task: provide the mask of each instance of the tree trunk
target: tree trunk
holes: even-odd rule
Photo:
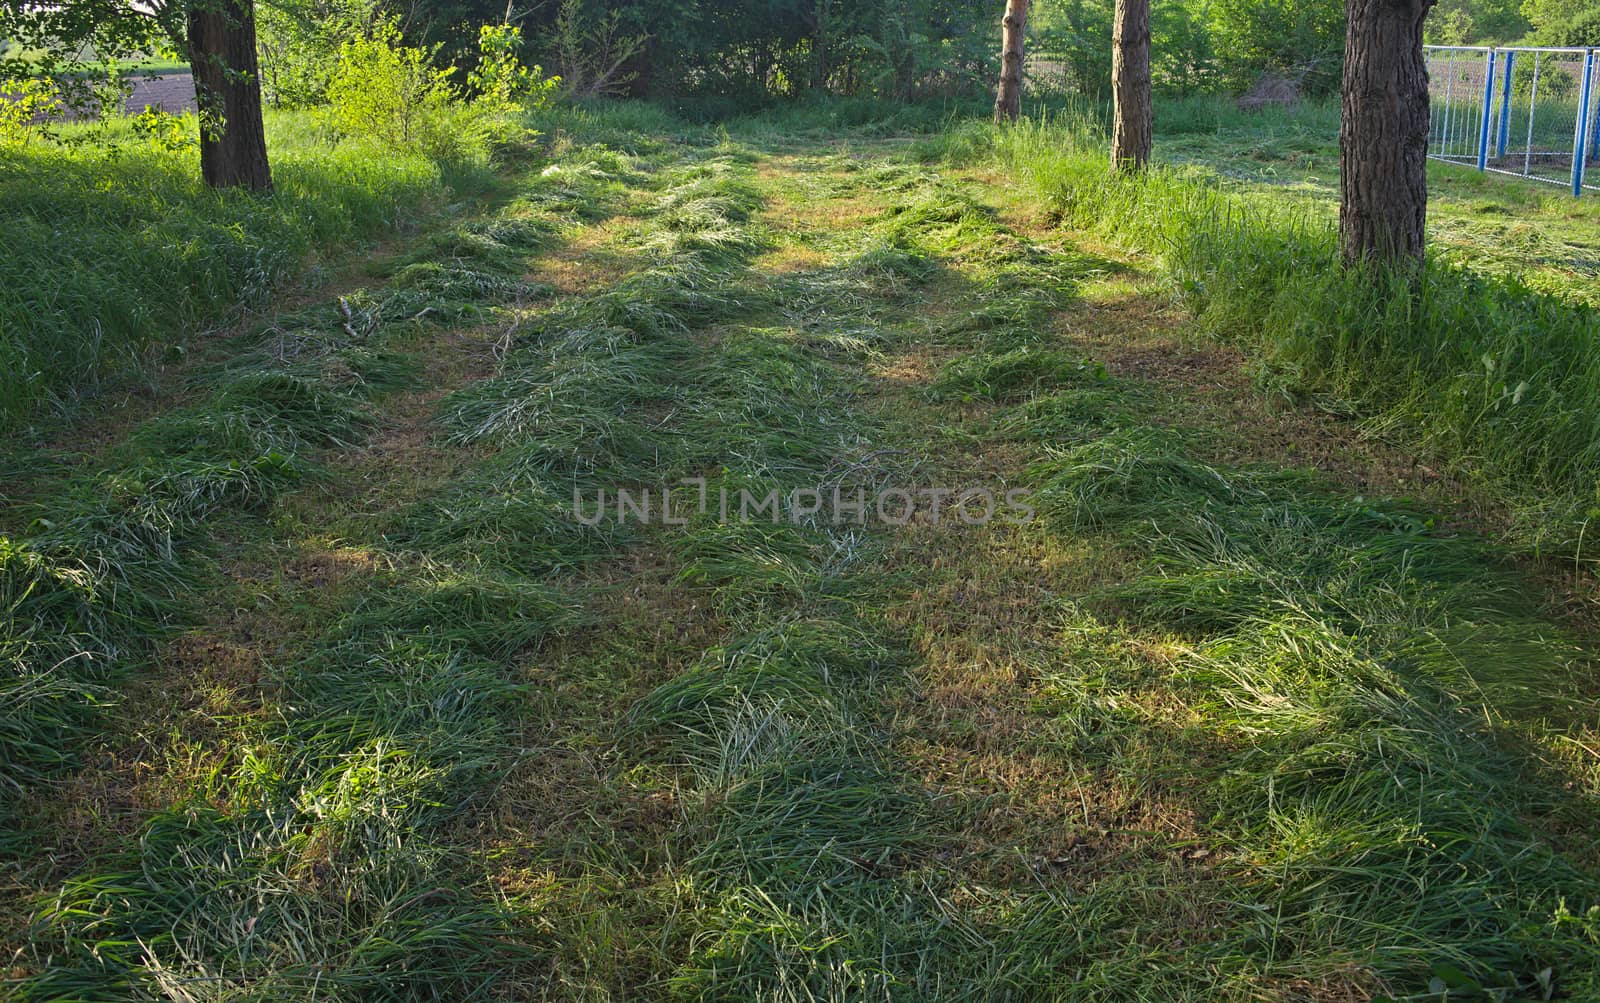
[[[1150,0],[1117,0],[1114,24],[1112,78],[1114,96],[1113,165],[1118,170],[1143,170],[1151,157],[1153,121],[1150,43]]]
[[[200,150],[202,174],[206,184],[214,188],[241,187],[264,192],[273,189],[265,141],[252,0],[197,0],[187,14],[187,44],[201,120]]]
[[[1026,22],[1030,0],[1008,0],[1003,22],[1002,66],[995,104],[995,119],[997,123],[1016,120],[1019,115],[1024,71]]]
[[[832,71],[831,60],[831,34],[833,30],[832,0],[821,0],[816,6],[814,25],[814,39],[813,44],[815,57],[814,86],[817,91],[826,91]]]
[[[1429,130],[1429,90],[1423,46],[1423,24],[1435,0],[1347,0],[1347,31],[1342,96],[1340,240],[1344,261],[1353,264],[1367,259],[1421,262],[1424,252],[1427,193],[1426,159]]]

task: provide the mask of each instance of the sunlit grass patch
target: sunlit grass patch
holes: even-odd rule
[[[482,319],[496,306],[515,301],[534,301],[549,295],[549,288],[507,278],[496,272],[481,270],[458,264],[446,264],[436,261],[425,261],[407,265],[394,274],[381,308],[387,314],[398,319],[417,321],[425,319],[435,323],[456,323]]]
[[[877,677],[904,670],[905,653],[887,643],[880,628],[843,620],[797,618],[736,637],[706,654],[699,664],[651,692],[630,711],[634,727],[654,732],[670,731],[674,747],[704,753],[709,745],[722,750],[732,738],[728,730],[746,730],[745,744],[780,740],[795,726],[786,719],[809,719],[819,713],[836,721],[846,712],[839,702],[841,691],[868,692],[883,681]]]
[[[283,667],[273,692],[284,715],[279,736],[240,766],[227,811],[194,804],[153,818],[127,857],[69,881],[42,920],[45,943],[58,937],[62,957],[26,987],[26,998],[159,987],[171,978],[203,975],[233,985],[301,992],[330,985],[360,995],[378,991],[402,998],[429,998],[445,985],[464,995],[485,991],[531,955],[513,941],[521,922],[482,886],[465,855],[438,838],[469,800],[508,765],[505,745],[521,689],[503,660],[583,623],[581,609],[570,593],[518,579],[440,573],[398,583],[377,580],[331,624],[331,643]],[[404,959],[405,976],[389,970]]]
[[[381,992],[395,999],[430,999],[439,989],[468,994],[505,979],[509,961],[527,950],[513,946],[514,922],[464,889],[447,853],[411,837],[377,805],[368,808],[366,825],[320,823],[291,812],[228,817],[204,809],[160,817],[145,831],[146,867],[122,872],[109,871],[69,881],[38,935],[57,949],[52,966],[22,988],[22,999],[49,999],[110,994],[164,995],[172,985],[203,981],[221,990],[299,995],[334,991],[359,995]],[[405,783],[401,762],[373,763],[363,785],[393,783],[398,797]]]

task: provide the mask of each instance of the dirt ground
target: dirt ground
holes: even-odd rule
[[[132,79],[133,89],[126,103],[126,111],[132,115],[141,112],[147,106],[171,113],[181,113],[194,110],[196,106],[193,78],[190,73],[175,73]]]

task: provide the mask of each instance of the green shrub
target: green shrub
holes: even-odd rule
[[[438,45],[428,49],[405,46],[395,22],[380,22],[371,32],[344,41],[327,91],[329,119],[336,130],[346,135],[370,137],[392,149],[420,153],[439,163],[453,166],[484,162],[493,144],[509,141],[526,128],[514,118],[516,113],[549,105],[559,80],[544,78],[541,68],[523,66],[517,57],[522,42],[517,28],[485,25],[480,35],[480,65],[467,79],[477,96],[470,100],[454,83],[454,66],[437,67]]]
[[[393,149],[420,153],[440,163],[456,164],[472,162],[487,145],[488,136],[481,118],[474,114],[452,82],[454,67],[436,68],[431,61],[436,52],[402,45],[398,27],[390,21],[379,25],[369,34],[348,40],[341,46],[337,67],[327,89],[330,121],[340,133],[371,138]]]
[[[520,62],[519,55],[524,43],[519,28],[508,25],[482,25],[479,37],[479,65],[468,76],[469,85],[476,91],[478,101],[491,107],[508,111],[518,109],[541,109],[549,106],[561,83],[560,77],[545,77],[540,66],[527,67]]]
[[[46,80],[30,79],[0,84],[0,145],[28,143],[39,136],[38,122],[59,115],[62,110],[60,98],[53,84]]]
[[[336,69],[341,46],[348,40],[367,34],[380,16],[376,0],[281,0],[256,7],[263,98],[270,106],[280,108],[308,108],[326,103],[328,87]]]

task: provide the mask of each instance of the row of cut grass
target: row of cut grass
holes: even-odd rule
[[[6,511],[1,641],[10,670],[0,682],[0,703],[8,723],[0,742],[0,802],[9,812],[36,784],[72,765],[79,739],[115,704],[115,680],[150,655],[152,643],[185,617],[207,572],[216,524],[244,513],[264,510],[286,489],[318,473],[317,454],[362,444],[375,422],[372,402],[415,383],[417,364],[407,347],[439,321],[472,316],[538,293],[522,282],[515,256],[554,238],[565,224],[562,216],[541,207],[512,205],[487,222],[467,222],[434,239],[455,246],[470,241],[476,257],[454,256],[400,265],[386,283],[276,318],[267,328],[237,340],[232,355],[194,374],[191,402],[143,422],[83,471],[66,465],[58,478],[30,486],[27,501]]]
[[[1589,840],[1569,838],[1596,825],[1592,768],[1571,756],[1567,739],[1593,716],[1591,650],[1550,620],[1534,589],[1490,546],[1407,504],[1348,495],[1310,471],[1206,463],[1205,405],[1114,376],[1051,329],[1027,334],[987,319],[1012,292],[979,280],[967,285],[970,301],[931,327],[943,360],[905,424],[928,428],[955,403],[971,410],[955,442],[973,465],[995,452],[1027,467],[1039,521],[989,532],[979,544],[941,543],[938,528],[917,540],[956,565],[934,579],[984,612],[919,630],[919,644],[964,653],[942,684],[996,705],[915,708],[916,719],[940,725],[914,739],[933,746],[925,767],[938,774],[968,750],[982,767],[1028,776],[1037,795],[1075,784],[1086,799],[1050,821],[1082,839],[1059,875],[1073,887],[1053,942],[1070,974],[1033,985],[1032,994],[1128,999],[1293,999],[1307,993],[1414,999],[1592,995],[1600,961],[1600,890]],[[1163,813],[1155,831],[1095,831],[1105,807],[1097,796]],[[1049,859],[986,892],[1016,894],[1046,881]],[[983,690],[991,662],[1016,667],[1021,690]],[[1175,190],[1160,177],[1127,186],[1131,206]],[[996,620],[1025,585],[1037,595],[1014,627]],[[984,726],[1024,719],[1028,730],[1005,734],[997,763]],[[1022,828],[1016,854],[1062,838],[1044,826]],[[1073,197],[1106,199],[1097,163]],[[994,795],[1025,818],[1037,808],[1018,792]],[[1059,594],[1050,567],[1072,568],[1067,587],[1090,590]],[[1100,861],[1099,842],[1119,848],[1116,858]]]
[[[529,703],[522,663],[554,640],[590,622],[584,585],[561,574],[613,551],[628,535],[587,530],[543,488],[537,467],[517,452],[542,445],[533,433],[520,443],[506,440],[451,484],[376,521],[372,542],[388,570],[361,584],[329,614],[313,603],[297,605],[287,656],[272,660],[264,687],[273,709],[252,732],[252,753],[225,777],[150,819],[130,842],[67,880],[34,931],[36,974],[21,983],[23,999],[158,995],[174,985],[209,983],[219,992],[284,997],[451,999],[519,991],[537,977],[539,918],[499,896],[462,839],[464,825],[518,760],[513,745]],[[522,303],[511,291],[543,238],[528,244],[519,235],[557,233],[580,207],[600,197],[627,199],[655,179],[625,159],[612,159],[624,179],[595,166],[590,150],[576,150],[560,165],[525,179],[523,195],[494,217],[428,241],[383,290],[345,298],[339,315],[353,328],[382,330],[387,310],[408,330],[463,317],[503,319],[495,304]],[[527,373],[538,344],[565,308],[547,308],[539,334],[511,347],[502,374],[457,394],[506,393],[508,377]],[[304,357],[314,336],[293,322],[280,324],[270,350]],[[664,290],[650,317],[692,309]],[[666,176],[666,199],[692,182],[680,174],[707,169],[700,164]],[[517,530],[544,549],[547,560],[532,560],[517,544]],[[474,506],[480,520],[455,519],[461,505]],[[601,340],[591,346],[605,358],[616,342]],[[425,286],[410,280],[421,268],[432,278]],[[630,400],[620,395],[608,402],[626,412]],[[233,366],[260,364],[247,352]],[[576,333],[561,341],[577,352]]]

